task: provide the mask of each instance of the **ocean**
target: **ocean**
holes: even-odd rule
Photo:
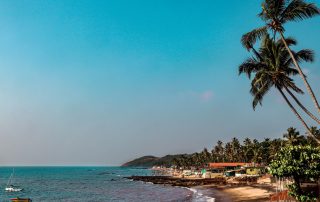
[[[10,201],[10,198],[18,197],[25,198],[31,198],[33,202],[42,201],[86,202],[105,201],[126,201],[130,202],[171,201],[215,201],[211,198],[206,196],[196,189],[190,189],[178,187],[174,187],[163,185],[156,185],[148,183],[133,181],[124,178],[125,176],[140,175],[153,175],[153,171],[146,169],[139,169],[116,167],[15,167],[12,184],[24,189],[20,192],[5,192],[4,189],[13,170],[13,167],[0,167],[0,201]]]

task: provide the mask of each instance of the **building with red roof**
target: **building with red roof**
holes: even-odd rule
[[[209,163],[208,166],[209,168],[216,169],[233,169],[239,167],[241,167],[247,165],[247,163],[237,162],[233,162],[231,163]]]

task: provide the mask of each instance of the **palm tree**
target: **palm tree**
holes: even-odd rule
[[[225,158],[226,162],[231,162],[235,161],[233,159],[234,155],[233,153],[232,146],[231,142],[227,142],[225,145]]]
[[[269,161],[271,161],[283,146],[284,145],[284,141],[281,139],[273,139],[271,142],[269,152]]]
[[[270,155],[270,148],[271,142],[269,138],[265,138],[264,141],[263,141],[259,144],[261,144],[262,155],[261,153],[262,162],[268,164],[270,161],[269,157]]]
[[[320,129],[317,129],[317,127],[312,126],[314,127],[310,127],[311,132],[315,138],[318,138],[316,139],[320,140]],[[317,146],[317,141],[316,143],[312,137],[311,139],[308,135],[307,140],[307,144],[314,146]]]
[[[291,91],[302,94],[302,90],[296,86],[293,80],[289,76],[298,74],[298,70],[291,68],[292,62],[281,40],[274,42],[267,33],[262,41],[259,51],[254,50],[254,56],[248,59],[239,66],[239,74],[246,74],[250,80],[252,74],[254,74],[251,84],[251,89],[250,91],[254,98],[253,101],[254,110],[258,103],[262,104],[262,100],[272,87],[275,87],[280,93],[288,105],[312,137],[320,144],[320,141],[318,140],[312,135],[309,127],[289,100],[283,91],[286,90],[294,99],[301,108],[311,117],[319,123],[319,120],[300,103]],[[306,61],[312,60],[312,52],[309,50],[303,50],[295,53],[295,58]],[[295,44],[294,39],[286,39],[288,44]]]
[[[291,67],[292,63],[292,61],[287,51],[283,50],[285,48],[281,42],[282,41],[277,41],[277,50],[279,50],[279,55],[282,55],[276,59],[280,60],[276,63],[279,67],[281,65],[282,67],[287,69],[290,68],[293,74],[297,74],[298,72],[293,70]],[[300,61],[304,61],[311,62],[314,60],[314,56],[313,51],[306,49],[299,51],[296,53],[294,53],[296,59]],[[306,108],[298,99],[287,86],[284,86],[284,88],[305,113],[319,124],[320,124],[320,120],[307,109]],[[247,74],[250,79],[250,77],[251,73],[258,67],[255,67],[257,62],[254,59],[250,58],[248,60],[244,62],[241,66],[241,70],[242,72]],[[257,59],[261,61],[262,59],[260,53],[253,48],[252,49]],[[296,43],[295,39],[290,38],[286,40],[287,44],[291,45],[295,45]],[[276,50],[273,50],[269,48],[269,52],[270,51],[274,52]],[[269,35],[264,36],[267,38]],[[271,55],[271,57],[276,57],[272,55]],[[267,45],[265,44],[263,43],[263,45]]]
[[[314,126],[309,129],[311,129],[311,133],[318,139],[320,139],[320,129],[316,129],[318,128]]]
[[[283,138],[287,139],[287,143],[290,145],[294,146],[299,145],[304,142],[304,137],[301,135],[300,135],[299,131],[296,131],[296,128],[291,127],[287,129],[287,133],[283,134]]]
[[[207,148],[204,148],[202,152],[201,151],[201,155],[203,159],[203,160],[205,163],[209,163],[211,161],[212,157],[210,153]]]
[[[301,69],[299,65],[299,61],[295,56],[294,52],[290,48],[285,39],[284,34],[284,24],[291,21],[297,21],[313,17],[320,14],[320,10],[316,6],[315,4],[305,2],[305,0],[265,0],[262,6],[262,11],[258,16],[264,21],[266,25],[262,27],[256,29],[244,35],[241,40],[242,44],[249,50],[253,48],[255,42],[263,36],[267,34],[268,30],[272,32],[275,38],[276,34],[279,33],[282,41],[286,48],[292,60],[306,87],[308,92],[312,99],[316,108],[320,115],[320,107],[315,95],[311,87]]]
[[[234,137],[231,142],[232,150],[232,155],[233,153],[232,160],[233,162],[238,161],[238,162],[242,160],[242,156],[241,145],[238,139]]]
[[[212,153],[214,153],[216,157],[216,162],[220,162],[224,161],[224,151],[223,142],[219,140],[217,143],[217,144],[214,148]]]
[[[253,156],[252,161],[255,163],[261,163],[262,158],[261,155],[262,157],[262,152],[260,142],[256,139],[254,139],[253,142],[253,148],[252,146]]]
[[[249,163],[252,162],[253,154],[254,156],[253,151],[253,147],[251,139],[247,138],[243,141],[243,145],[242,148],[245,161],[245,162]]]

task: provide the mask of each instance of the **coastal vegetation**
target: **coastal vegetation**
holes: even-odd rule
[[[281,148],[280,152],[277,153],[275,157],[272,161],[270,165],[270,173],[278,177],[285,177],[293,179],[293,183],[288,186],[289,190],[289,194],[294,197],[299,201],[316,201],[319,197],[315,191],[306,189],[304,191],[301,187],[301,182],[311,182],[316,183],[320,176],[320,147],[314,147],[310,145],[288,145],[288,146]]]
[[[317,146],[317,142],[309,136],[304,136],[299,133],[296,129],[291,127],[283,134],[283,138],[272,139],[266,138],[262,141],[259,141],[256,139],[245,138],[241,145],[240,141],[236,138],[234,138],[229,142],[224,143],[219,140],[210,152],[206,147],[200,153],[194,153],[190,155],[182,155],[181,157],[174,159],[173,164],[179,167],[187,168],[194,167],[201,167],[205,166],[208,162],[240,162],[253,163],[251,162],[267,165],[273,160],[278,152],[284,147],[288,145],[294,146],[297,145],[306,145]],[[319,141],[320,139],[320,130],[315,127],[312,127],[312,131],[314,136],[316,136]]]
[[[242,162],[251,163],[253,162],[268,165],[275,157],[280,150],[287,145],[295,146],[298,145],[309,145],[316,146],[317,142],[309,136],[303,136],[296,129],[291,127],[283,134],[283,138],[271,139],[267,138],[261,141],[255,139],[245,138],[241,143],[238,138],[234,138],[230,141],[225,143],[219,140],[211,149],[204,148],[202,151],[189,154],[168,155],[162,158],[151,156],[147,156],[139,158],[124,164],[125,167],[143,167],[162,166],[169,167],[174,166],[188,169],[192,167],[200,168],[211,162]],[[320,130],[315,127],[311,127],[314,136],[320,140]]]
[[[163,157],[147,156],[140,157],[131,161],[128,162],[122,165],[122,167],[128,167],[149,168],[155,166],[162,166],[169,167],[173,165],[173,162],[175,158],[179,158],[185,155],[180,154],[177,155],[167,155]]]

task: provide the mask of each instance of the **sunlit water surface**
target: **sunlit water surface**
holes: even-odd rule
[[[0,167],[0,201],[9,201],[10,198],[19,197],[31,198],[34,202],[41,201],[128,201],[150,202],[151,201],[208,201],[208,198],[191,190],[184,188],[159,185],[154,185],[149,183],[137,182],[126,179],[123,177],[134,175],[153,175],[152,171],[147,169],[136,169],[116,167],[15,167],[14,172],[13,184],[21,187],[24,191],[12,193],[7,193],[4,190],[13,168],[7,167]],[[211,198],[209,201],[213,201]]]

